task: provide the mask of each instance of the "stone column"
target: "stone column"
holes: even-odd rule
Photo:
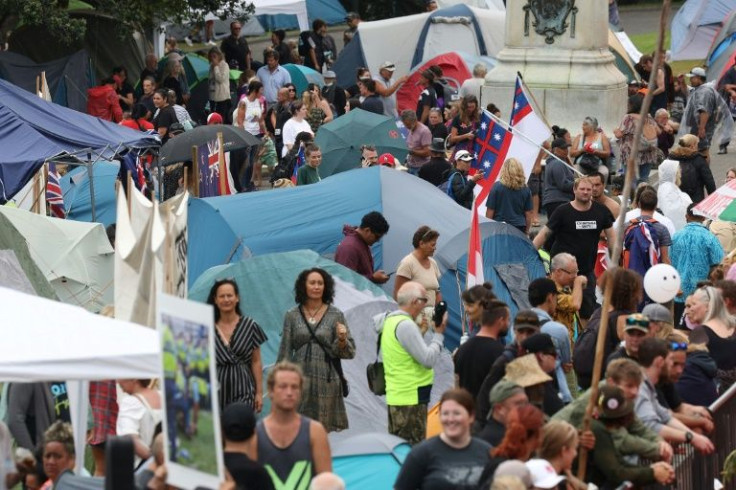
[[[583,118],[590,115],[597,118],[600,125],[609,136],[626,112],[627,80],[617,68],[608,46],[608,0],[507,0],[505,28],[505,47],[498,53],[498,63],[488,74],[481,92],[481,103],[483,107],[492,102],[502,110],[502,119],[509,119],[516,73],[521,73],[550,125],[556,125],[567,128],[573,136],[580,133]]]

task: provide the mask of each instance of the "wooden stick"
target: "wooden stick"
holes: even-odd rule
[[[222,131],[217,133],[218,147],[218,171],[219,175],[218,184],[219,190],[218,195],[226,195],[226,184],[227,180],[225,160],[224,151],[224,140]]]
[[[591,395],[583,421],[583,431],[589,430],[592,415],[598,396],[598,385],[601,377],[604,349],[608,326],[609,311],[613,286],[613,280],[610,273],[619,261],[623,246],[626,207],[635,171],[636,159],[638,152],[640,139],[643,133],[643,125],[653,98],[652,92],[648,91],[643,101],[639,119],[636,125],[632,150],[627,164],[624,191],[625,201],[622,206],[616,224],[616,236],[612,249],[611,263],[604,286],[604,296],[601,313],[601,319],[599,327],[591,385]],[[659,27],[658,40],[653,67],[649,82],[650,86],[654,84],[663,50],[664,36],[670,9],[670,0],[663,0]],[[578,464],[578,478],[584,481],[587,463],[587,451],[584,447],[580,449]]]
[[[132,174],[131,172],[127,172],[126,175],[127,175],[126,188],[127,192],[126,193],[128,209],[129,217],[131,214],[131,207],[132,203],[131,200],[133,183]]]
[[[189,170],[188,168],[185,164],[183,167],[183,187],[185,190],[189,190],[188,184],[189,185],[188,179],[189,175],[188,176]]]
[[[551,131],[551,126],[548,121],[545,113],[543,109],[539,104],[536,99],[533,93],[527,85],[524,80],[520,72],[517,71],[517,75],[521,81],[522,86],[532,99],[534,106],[538,109],[543,121]]]
[[[625,217],[627,205],[635,170],[638,171],[637,155],[639,150],[640,140],[643,133],[643,125],[649,111],[653,97],[652,91],[648,90],[644,98],[635,130],[632,149],[629,159],[626,163],[626,173],[624,185],[624,202],[616,222],[616,241],[613,248],[609,247],[611,254],[611,264],[618,264],[622,252],[625,226]],[[655,84],[657,73],[664,48],[664,38],[670,7],[670,0],[663,0],[660,18],[657,47],[653,62],[653,68],[650,75],[649,84],[650,87]]]
[[[199,189],[200,177],[198,156],[198,150],[197,146],[192,146],[192,168],[193,172],[192,178],[194,185],[194,189],[193,193],[195,197],[199,197]]]
[[[607,273],[607,279],[604,285],[604,297],[599,328],[596,343],[595,357],[590,390],[590,398],[585,413],[583,421],[582,432],[590,430],[590,425],[592,416],[598,397],[598,387],[601,377],[604,350],[607,336],[609,312],[609,306],[611,301],[613,286],[613,281],[609,270]],[[586,448],[581,447],[579,451],[578,462],[578,478],[584,481],[586,470],[588,453]]]

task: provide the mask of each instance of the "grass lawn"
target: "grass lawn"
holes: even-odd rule
[[[215,440],[212,416],[210,411],[201,410],[199,413],[199,419],[197,425],[198,431],[196,435],[189,439],[182,430],[176,430],[179,437],[179,445],[180,449],[184,449],[189,453],[189,457],[185,459],[180,454],[178,463],[207,473],[213,474],[217,474],[217,466],[215,453],[213,449],[215,446]]]
[[[643,53],[652,53],[654,50],[657,43],[657,31],[649,33],[629,36],[631,40],[638,49]],[[675,75],[682,73],[688,73],[694,66],[702,66],[705,60],[685,60],[672,62],[670,64]],[[664,45],[665,49],[669,49],[670,45],[670,33],[668,29],[665,33],[665,40]]]

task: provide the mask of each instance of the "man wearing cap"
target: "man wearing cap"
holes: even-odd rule
[[[490,393],[493,387],[505,376],[507,365],[519,356],[526,354],[526,351],[520,346],[524,340],[540,331],[539,319],[536,313],[531,310],[522,310],[517,313],[513,323],[514,337],[514,342],[509,343],[504,349],[502,355],[497,358],[483,382],[476,398],[477,409],[476,418],[477,424],[482,426],[484,424],[490,409],[488,402]]]
[[[263,85],[263,94],[266,99],[269,109],[278,103],[278,91],[287,84],[291,82],[291,77],[289,73],[286,69],[279,65],[280,56],[277,50],[267,50],[265,56],[265,65],[258,69],[256,75]]]
[[[401,115],[401,120],[404,125],[409,131],[406,142],[409,151],[406,162],[409,169],[410,174],[417,175],[420,168],[429,161],[430,149],[432,138],[431,132],[428,127],[417,119],[417,114],[411,110],[404,110]]]
[[[336,76],[334,72],[330,70],[324,72],[323,76],[325,83],[322,89],[322,96],[327,100],[334,112],[336,112],[338,117],[345,114],[346,99],[345,90],[341,87],[336,84]]]
[[[657,303],[650,303],[643,308],[641,314],[649,319],[649,325],[654,337],[663,338],[666,333],[671,332],[674,325],[673,316],[669,309],[662,305]]]
[[[570,144],[563,138],[556,138],[551,145],[551,151],[557,158],[547,157],[544,175],[542,205],[548,217],[550,217],[555,209],[561,205],[572,201],[574,197],[573,191],[573,187],[575,179],[575,173],[569,159],[569,150]]]
[[[419,83],[422,90],[420,93],[417,105],[416,115],[419,121],[426,124],[428,119],[430,109],[437,106],[437,95],[434,87],[435,75],[431,70],[427,69],[421,72]]]
[[[446,158],[446,153],[443,139],[439,138],[433,138],[430,150],[430,158],[429,162],[420,168],[418,174],[420,178],[429,182],[435,186],[439,186],[452,175],[451,171],[452,167]]]
[[[451,197],[460,205],[467,209],[471,209],[475,198],[474,189],[478,181],[484,178],[484,172],[478,172],[468,178],[467,176],[472,162],[475,156],[466,150],[460,150],[455,155],[455,167],[457,172],[449,174],[448,178],[453,179],[448,183],[451,190]]]
[[[498,300],[485,302],[481,316],[481,327],[477,334],[459,347],[454,356],[454,369],[458,387],[466,389],[476,399],[483,382],[496,359],[503,353],[504,345],[500,339],[506,336],[510,323],[510,311],[506,304]]]
[[[383,103],[385,115],[394,119],[398,116],[396,106],[396,97],[395,93],[408,78],[407,76],[403,76],[397,79],[393,79],[396,68],[393,62],[385,61],[379,68],[379,75],[373,78],[376,83],[376,93],[381,96]]]
[[[668,346],[665,340],[653,338],[646,338],[639,347],[639,364],[643,367],[644,379],[635,403],[635,412],[642,422],[656,432],[667,441],[677,443],[691,443],[695,449],[706,454],[712,453],[714,449],[713,443],[706,437],[700,434],[693,433],[688,427],[672,415],[671,411],[666,408],[659,402],[655,388],[659,381],[667,377],[667,366]]]
[[[406,439],[411,445],[416,445],[426,438],[427,407],[434,378],[433,366],[437,363],[441,355],[445,330],[447,325],[447,314],[431,335],[429,346],[425,341],[415,320],[427,304],[427,292],[421,284],[411,281],[403,284],[397,293],[398,310],[374,317],[384,364],[386,387],[386,402],[388,406],[388,429],[390,433]]]
[[[551,335],[557,350],[557,361],[554,375],[558,384],[563,402],[568,403],[574,399],[569,386],[565,374],[572,372],[572,352],[570,339],[567,327],[553,319],[557,306],[557,288],[555,282],[548,278],[538,278],[530,283],[528,289],[528,298],[534,312],[538,315],[541,327],[541,332]]]
[[[587,177],[581,177],[575,180],[573,187],[574,197],[573,201],[556,207],[545,226],[539,232],[533,243],[537,249],[541,248],[550,233],[554,233],[554,242],[550,251],[553,256],[561,252],[566,252],[576,256],[581,275],[585,275],[588,279],[587,287],[583,292],[583,298],[580,310],[580,316],[584,319],[590,318],[595,306],[595,284],[594,267],[597,255],[600,233],[604,232],[608,243],[614,243],[615,235],[613,228],[614,217],[608,208],[592,200],[592,181]]]
[[[495,447],[498,446],[505,436],[506,428],[505,429],[507,415],[512,409],[526,405],[530,402],[529,401],[524,388],[513,382],[508,380],[500,380],[491,391],[489,398],[491,409],[488,420],[483,428],[476,436],[484,440]]]
[[[687,105],[683,117],[684,122],[688,125],[690,134],[696,135],[699,139],[698,150],[708,159],[709,157],[708,152],[715,129],[716,123],[716,112],[718,109],[718,93],[714,88],[706,84],[706,71],[701,67],[695,67],[686,76],[690,78],[690,82],[692,89],[688,97]]]
[[[672,456],[672,447],[639,420],[635,419],[627,430],[619,433],[614,438],[615,446],[621,455],[637,456],[649,459],[660,459],[669,460]],[[641,367],[633,361],[625,359],[619,359],[610,363],[605,372],[605,381],[600,382],[599,387],[608,386],[613,386],[622,390],[626,399],[633,403],[638,395],[643,375]],[[579,429],[582,428],[584,416],[591,396],[591,390],[586,390],[581,395],[552,417],[553,420],[563,420],[568,422]],[[592,432],[581,439],[582,446],[592,450],[596,440],[592,436]]]
[[[654,332],[650,325],[649,318],[639,313],[629,315],[626,319],[623,337],[623,345],[619,347],[609,355],[606,361],[606,365],[612,361],[618,359],[629,359],[638,362],[638,354],[640,345],[645,338],[649,338],[654,336]]]
[[[360,93],[362,99],[361,104],[361,109],[370,112],[381,115],[384,115],[384,106],[381,98],[376,93],[376,89],[377,83],[373,80],[369,79],[358,82]]]
[[[539,366],[545,374],[550,375],[555,371],[557,360],[557,350],[551,336],[545,333],[538,333],[528,338],[521,344],[523,349],[530,354],[534,354]],[[549,381],[543,383],[542,409],[546,415],[551,416],[564,407],[564,405],[559,394],[559,388],[554,379],[550,377]]]
[[[665,462],[655,462],[648,466],[626,463],[621,456],[621,452],[616,445],[616,438],[630,426],[631,422],[627,422],[632,412],[632,403],[617,386],[602,386],[596,405],[598,419],[591,420],[591,428],[595,437],[596,445],[592,455],[592,468],[587,480],[597,485],[612,488],[628,480],[638,486],[648,485],[657,482],[664,484],[670,483],[674,478],[674,470],[671,465]]]
[[[273,483],[266,469],[260,464],[252,459],[253,454],[251,442],[255,433],[256,421],[255,414],[251,406],[245,403],[236,402],[225,407],[221,416],[222,431],[224,442],[223,454],[225,466],[237,485],[246,488],[273,489]]]

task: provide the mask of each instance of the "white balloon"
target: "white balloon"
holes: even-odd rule
[[[645,292],[652,300],[658,303],[664,303],[672,300],[677,294],[680,289],[681,283],[681,279],[677,270],[669,264],[657,264],[652,267],[646,272],[643,282]]]

